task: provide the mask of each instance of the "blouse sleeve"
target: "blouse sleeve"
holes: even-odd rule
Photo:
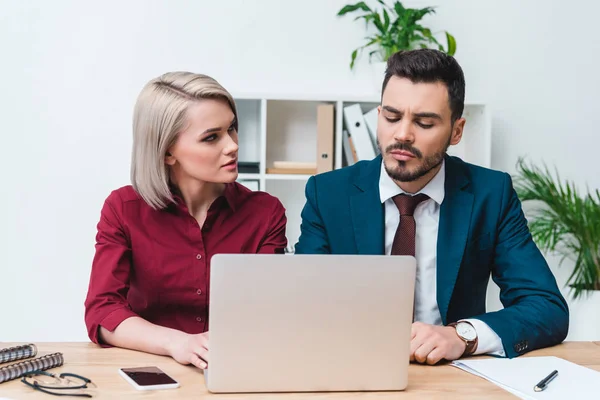
[[[85,303],[85,321],[90,340],[95,343],[99,343],[98,332],[100,325],[112,332],[123,320],[136,315],[131,309],[127,301],[131,264],[131,250],[128,235],[122,221],[122,202],[117,192],[113,192],[106,200],[101,211],[100,221],[97,226],[96,245],[96,252],[93,260],[87,296]]]
[[[286,228],[287,219],[285,213],[285,209],[280,201],[277,199],[273,213],[269,221],[268,231],[259,248],[257,253],[268,254],[283,254],[287,245]]]

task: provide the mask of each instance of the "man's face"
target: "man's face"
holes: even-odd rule
[[[383,157],[385,169],[391,178],[400,182],[410,182],[415,181],[424,176],[441,164],[449,146],[458,144],[461,139],[465,121],[462,117],[452,125],[447,86],[443,82],[429,83],[413,83],[409,79],[393,76],[388,82],[382,97],[382,103],[379,109],[377,134],[379,147]]]

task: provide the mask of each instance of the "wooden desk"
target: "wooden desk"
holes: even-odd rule
[[[338,399],[445,399],[450,398],[473,399],[489,398],[494,399],[515,399],[513,395],[482,379],[447,365],[435,366],[409,365],[409,385],[405,392],[317,393],[265,394],[210,394],[206,389],[202,372],[194,367],[180,365],[170,358],[158,356],[127,350],[113,348],[103,349],[90,343],[38,343],[38,356],[56,352],[63,352],[66,363],[60,368],[53,369],[52,372],[72,372],[90,378],[99,387],[91,392],[95,399],[108,399],[115,400],[123,398],[180,399],[222,398],[227,400],[242,399],[317,399],[321,400]],[[116,372],[119,367],[147,366],[158,366],[181,383],[181,387],[173,390],[153,391],[137,391]],[[600,371],[600,342],[568,342],[558,346],[528,353],[523,357],[532,356],[554,355],[593,369]],[[6,397],[17,400],[40,399],[52,399],[56,397],[37,392],[17,380],[0,384],[0,397]],[[14,343],[0,343],[0,348],[14,346]]]

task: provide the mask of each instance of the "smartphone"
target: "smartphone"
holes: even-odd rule
[[[153,366],[148,367],[126,368],[121,368],[118,370],[120,375],[133,386],[138,390],[150,390],[171,389],[179,387],[179,383],[172,378],[157,367]]]

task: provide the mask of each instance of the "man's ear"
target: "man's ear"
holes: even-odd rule
[[[170,166],[172,166],[174,165],[176,161],[175,157],[172,156],[171,152],[168,151],[165,156],[165,163]]]
[[[457,120],[456,120],[453,126],[452,131],[450,143],[452,145],[457,145],[461,141],[465,124],[466,122],[465,118],[461,118]]]

